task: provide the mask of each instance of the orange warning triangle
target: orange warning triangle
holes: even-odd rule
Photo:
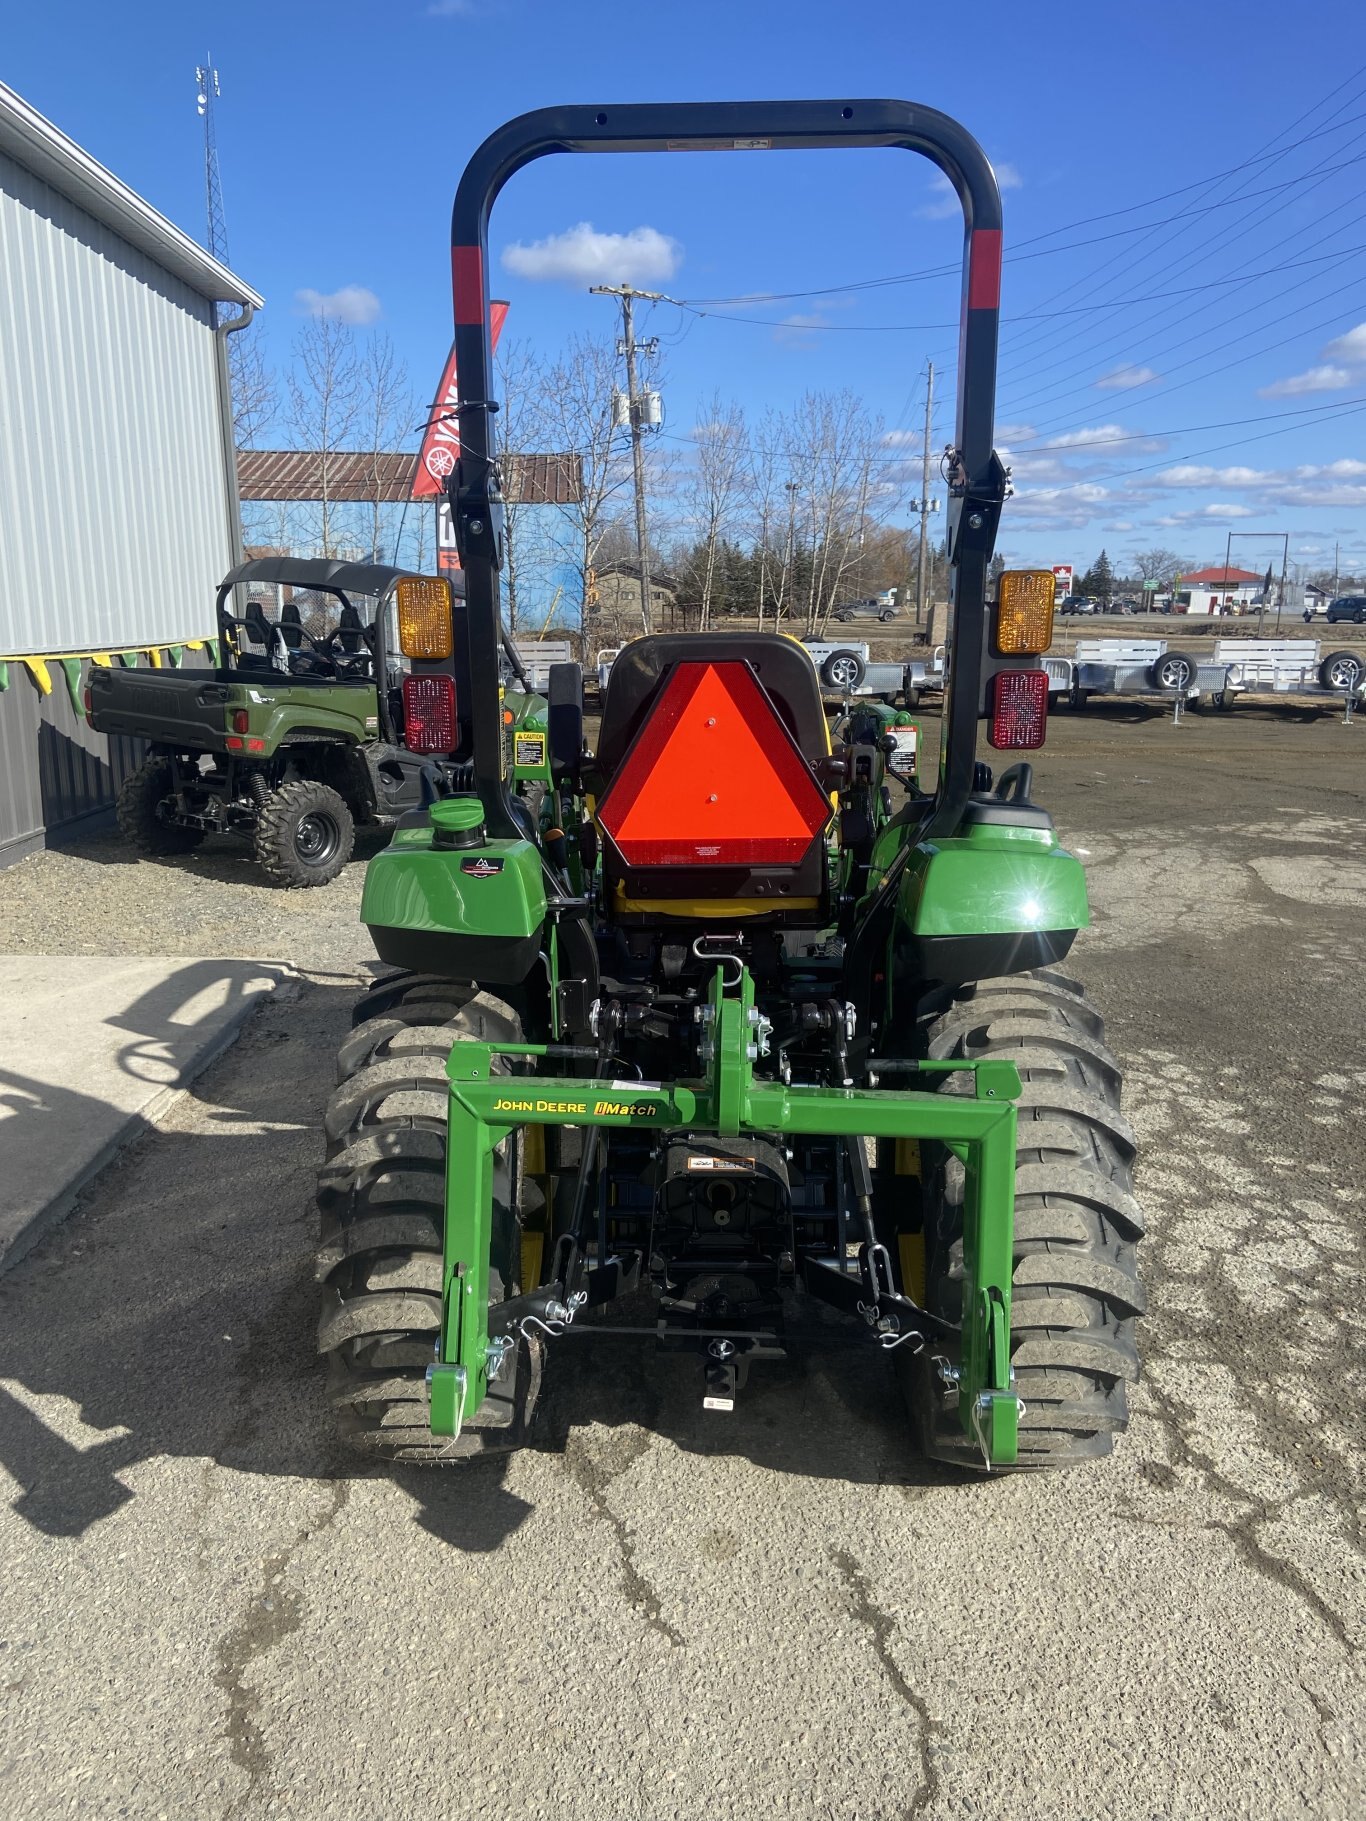
[[[746,665],[689,661],[678,664],[600,806],[599,819],[629,865],[797,863],[829,820],[830,806],[787,729]]]

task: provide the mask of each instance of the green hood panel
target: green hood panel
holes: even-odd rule
[[[391,845],[374,856],[366,871],[360,920],[371,927],[518,941],[537,935],[547,914],[540,854],[532,843],[519,840],[488,841],[478,848],[433,849],[430,828],[399,829]]]
[[[899,915],[904,927],[918,937],[965,936],[1082,929],[1091,923],[1083,866],[1046,830],[977,827],[957,838],[922,844],[911,855],[900,886]]]

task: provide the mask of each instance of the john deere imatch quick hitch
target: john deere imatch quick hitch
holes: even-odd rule
[[[344,1426],[361,1447],[396,1460],[438,1462],[515,1447],[527,1438],[545,1370],[583,1332],[626,1331],[698,1353],[706,1407],[731,1411],[753,1363],[784,1354],[784,1316],[803,1293],[845,1314],[899,1373],[923,1449],[937,1459],[990,1469],[1065,1465],[1108,1453],[1136,1373],[1139,1211],[1130,1189],[1133,1134],[1119,1110],[1120,1076],[1080,985],[1056,969],[1089,916],[1082,870],[1031,796],[1031,766],[1017,761],[996,781],[975,754],[980,720],[994,749],[1032,750],[1045,738],[1052,573],[1007,573],[989,605],[987,573],[1008,482],[992,445],[1002,214],[993,172],[975,140],[945,115],[897,101],[549,109],[510,122],[476,152],[453,207],[453,271],[462,453],[450,494],[466,585],[462,603],[441,580],[397,584],[408,744],[433,756],[431,806],[407,816],[367,872],[362,915],[393,974],[362,999],[327,1119],[321,1341]],[[509,176],[542,154],[876,146],[921,152],[949,178],[965,210],[965,267],[955,443],[948,456],[953,610],[938,776],[921,784],[906,716],[848,703],[831,728],[809,654],[787,637],[738,633],[648,636],[629,644],[613,667],[590,743],[578,666],[555,666],[546,699],[499,685],[503,501],[492,439],[486,244],[489,209]]]

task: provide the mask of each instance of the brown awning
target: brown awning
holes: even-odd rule
[[[324,462],[316,451],[239,450],[237,456],[239,491],[244,501],[306,502],[321,499],[324,489]],[[327,497],[340,502],[408,502],[416,461],[412,454],[399,452],[339,452],[329,456],[326,467]],[[582,492],[582,460],[575,454],[527,454],[509,456],[505,463],[505,483],[511,504],[566,506],[578,502]]]

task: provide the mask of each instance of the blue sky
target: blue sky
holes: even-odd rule
[[[1193,560],[1222,557],[1226,532],[1290,531],[1292,562],[1366,564],[1366,46],[1359,6],[1326,0],[1307,25],[1269,4],[978,4],[969,11],[890,4],[693,0],[636,7],[543,0],[240,0],[230,9],[159,0],[118,8],[72,0],[58,9],[10,8],[0,69],[5,80],[172,219],[201,236],[205,211],[192,69],[209,50],[222,75],[219,134],[232,263],[268,300],[262,326],[278,359],[317,299],[391,335],[421,391],[434,384],[449,338],[449,201],[468,151],[507,116],[549,103],[885,94],[923,101],[960,117],[984,144],[1006,186],[1006,266],[998,438],[1016,472],[1000,545],[1012,557],[1083,563],[1160,543]],[[570,330],[603,327],[610,303],[586,296],[585,278],[622,264],[695,308],[657,307],[645,328],[665,342],[669,435],[682,438],[715,387],[756,415],[813,387],[852,386],[887,421],[889,462],[919,430],[925,360],[953,366],[957,282],[930,278],[841,293],[837,287],[954,262],[960,237],[928,164],[892,152],[545,160],[513,180],[493,217],[494,289],[513,303],[507,333],[552,354]],[[705,305],[696,300],[826,291],[756,304]],[[1272,546],[1247,540],[1234,554],[1260,570]],[[952,428],[946,400],[935,416],[938,443]]]

